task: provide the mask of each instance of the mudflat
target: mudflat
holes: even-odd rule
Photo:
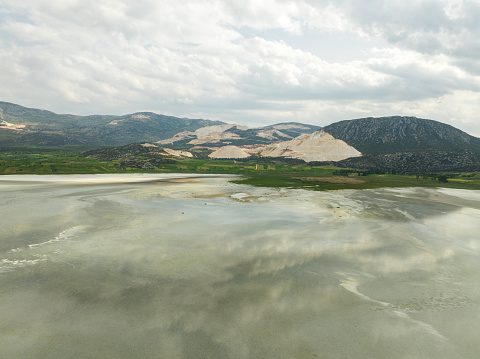
[[[480,347],[478,340],[480,296],[478,224],[480,220],[480,193],[473,191],[427,188],[378,189],[322,192],[280,188],[255,187],[230,183],[232,177],[187,175],[130,175],[10,176],[0,179],[0,288],[0,352],[3,358],[64,358],[75,357],[102,358],[362,358],[477,358]]]

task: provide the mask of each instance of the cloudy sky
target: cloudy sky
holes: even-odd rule
[[[433,119],[451,124],[480,137],[480,0],[221,0],[0,0],[0,100],[61,113],[88,114],[124,114],[142,111],[150,111],[182,117],[217,119],[228,122],[256,125],[293,121],[324,125],[340,120],[372,116],[405,115]]]

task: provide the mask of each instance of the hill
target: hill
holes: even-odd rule
[[[367,118],[337,122],[323,128],[324,131],[354,147],[365,155],[358,158],[351,158],[338,162],[340,166],[386,171],[418,172],[433,171],[468,171],[480,169],[480,139],[470,135],[452,126],[431,120],[408,117],[392,116],[394,117]]]
[[[266,145],[277,142],[290,140],[300,135],[307,133],[312,133],[321,127],[299,123],[281,123],[279,124],[256,128],[250,128],[243,126],[232,124],[226,124],[201,128],[194,131],[183,131],[168,139],[159,141],[160,144],[179,148],[189,148],[200,145],[209,147],[236,146]]]
[[[111,161],[120,160],[120,165],[119,169],[129,167],[147,170],[153,170],[164,164],[172,164],[176,163],[176,156],[169,153],[160,147],[150,143],[132,143],[130,144],[116,147],[102,148],[99,149],[86,151],[83,155],[88,158],[92,158],[104,161]]]
[[[297,137],[292,140],[278,143],[271,144],[259,152],[260,156],[271,157],[285,157],[301,159],[305,161],[339,161],[348,158],[361,156],[361,153],[351,146],[347,145],[344,141],[336,139],[332,136],[321,129],[311,134],[304,134]]]
[[[452,126],[436,121],[411,117],[391,116],[393,117],[366,118],[336,122],[322,129],[336,138],[344,141],[364,154],[386,154],[399,152],[440,151],[448,151],[459,152],[467,150],[480,153],[480,139],[472,136]]]
[[[244,157],[250,154],[255,156],[292,158],[307,161],[334,161],[337,166],[384,171],[413,172],[440,171],[480,171],[480,139],[451,126],[436,121],[411,117],[396,116],[375,118],[371,117],[337,122],[322,128],[322,136],[312,136],[321,127],[293,122],[253,128],[211,120],[181,118],[146,112],[141,112],[120,116],[93,115],[87,116],[54,113],[49,111],[24,107],[6,102],[0,102],[0,150],[13,149],[46,148],[87,150],[96,148],[120,146],[119,153],[130,153],[133,147],[121,147],[134,143],[137,149],[128,158],[141,157],[152,149],[140,148],[138,143],[155,143],[164,147],[162,158],[169,161],[176,157],[195,156],[202,159],[215,152],[213,156]],[[116,151],[112,149],[113,153],[103,149],[103,156],[110,158]],[[174,150],[189,150],[181,152]]]
[[[212,147],[220,147],[226,145],[246,145],[269,144],[275,142],[289,140],[303,133],[311,133],[321,127],[298,123],[283,123],[257,128],[251,128],[212,120],[180,118],[147,112],[141,112],[120,116],[102,115],[82,116],[66,114],[58,114],[44,110],[29,108],[6,102],[0,102],[0,149],[38,147],[90,149],[109,146],[120,146],[137,142],[160,142],[174,148],[190,148],[196,145],[204,145]]]
[[[121,116],[104,116],[100,115],[86,116],[81,116],[65,114],[56,114],[50,111],[28,108],[5,102],[0,102],[0,147],[26,147],[30,146],[51,147],[64,147],[95,148],[105,146],[116,146],[136,142],[147,141],[152,142],[168,138],[182,131],[194,131],[201,127],[224,124],[223,122],[198,119],[177,118],[177,117],[161,115],[149,112],[142,112]]]

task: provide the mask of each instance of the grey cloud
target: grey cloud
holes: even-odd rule
[[[242,12],[236,12],[238,1],[195,1],[178,2],[166,0],[60,2],[52,0],[5,1],[0,6],[0,13],[6,20],[0,27],[0,81],[10,85],[0,88],[0,99],[28,106],[45,108],[58,112],[120,114],[146,110],[180,116],[191,115],[237,122],[272,119],[317,121],[318,114],[341,110],[345,103],[357,104],[344,112],[374,115],[380,107],[384,113],[395,110],[393,102],[429,100],[467,90],[474,95],[479,89],[477,58],[480,53],[479,26],[480,4],[464,2],[456,17],[448,17],[442,1],[424,0],[407,4],[397,1],[306,1],[272,0],[260,3],[252,1],[242,4]],[[353,49],[348,46],[359,38],[376,40]],[[345,37],[348,41],[337,43],[328,37],[330,30]],[[371,47],[389,47],[399,51],[375,53]],[[468,106],[470,118],[476,116],[476,99]],[[324,35],[320,42],[311,40],[318,32]],[[299,46],[294,38],[304,39],[307,35],[311,37]],[[284,33],[289,33],[288,45],[281,41]],[[352,57],[343,56],[334,56],[339,51],[348,52]],[[313,47],[324,45],[325,51],[316,52]],[[269,42],[268,30],[276,31]],[[411,56],[410,51],[425,55]],[[329,51],[333,56],[322,57]]]
[[[478,60],[473,58],[469,59],[470,58],[467,58],[463,59],[459,59],[455,60],[454,64],[460,68],[461,68],[470,73],[476,76],[480,76],[480,64]]]
[[[392,66],[386,59],[383,63],[368,65],[374,73],[387,75],[380,83],[368,83],[367,75],[354,79],[349,83],[345,80],[341,80],[334,75],[326,78],[321,75],[312,83],[304,83],[305,74],[300,74],[298,80],[301,85],[290,84],[285,82],[285,78],[280,74],[272,72],[271,68],[255,66],[252,70],[241,82],[241,87],[245,93],[255,93],[258,97],[266,99],[316,100],[372,100],[376,101],[387,100],[414,100],[437,97],[450,93],[456,89],[479,91],[480,86],[469,78],[462,78],[451,69],[429,69],[427,64],[418,64],[413,62]],[[340,73],[338,77],[345,75]]]
[[[412,62],[397,66],[393,66],[387,61],[380,64],[372,64],[371,69],[390,75],[391,79],[386,87],[396,92],[398,96],[391,99],[410,100],[439,97],[457,90],[463,90],[480,91],[480,85],[473,79],[467,76],[463,77],[456,73],[454,67],[439,69],[428,68],[428,63],[423,64]]]
[[[425,0],[406,3],[402,1],[384,1],[380,0],[367,3],[348,0],[334,3],[339,6],[360,29],[374,36],[381,36],[394,45],[399,45],[423,53],[432,54],[445,53],[455,56],[466,56],[474,48],[473,53],[480,51],[480,25],[478,21],[480,14],[480,3],[471,1],[464,1],[458,15],[454,17],[449,17],[446,9],[447,1]]]

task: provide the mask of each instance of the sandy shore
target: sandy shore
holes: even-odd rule
[[[189,174],[175,173],[155,174],[133,173],[131,174],[96,174],[46,175],[12,175],[0,176],[0,181],[9,182],[9,181],[22,182],[64,182],[87,183],[131,183],[146,182],[166,180],[184,179],[193,178],[224,177],[229,177],[229,175],[201,174]]]

